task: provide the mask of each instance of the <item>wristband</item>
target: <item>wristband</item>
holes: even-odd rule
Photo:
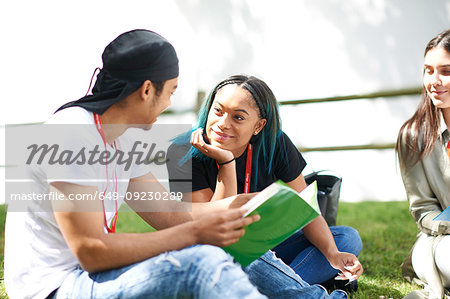
[[[236,159],[233,157],[234,158],[230,160],[222,163],[218,163],[219,167],[220,166],[231,163],[232,162]]]

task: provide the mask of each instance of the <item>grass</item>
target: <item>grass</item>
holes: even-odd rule
[[[0,205],[0,229],[1,233],[0,238],[0,265],[1,263],[0,272],[0,298],[8,298],[8,297],[5,291],[3,278],[4,276],[4,239],[6,211],[6,206],[4,205]]]
[[[357,229],[361,236],[364,247],[359,257],[365,271],[362,277],[358,280],[360,289],[355,293],[351,294],[351,299],[377,299],[381,296],[388,298],[402,298],[415,289],[419,289],[418,286],[410,284],[403,280],[401,276],[400,265],[407,254],[415,239],[417,228],[408,211],[408,202],[362,202],[360,203],[340,203],[337,224],[351,226]],[[124,209],[120,211],[117,226],[117,232],[142,232],[151,231],[150,227],[135,214]],[[2,266],[0,270],[0,298],[7,298],[4,290],[3,279],[3,258],[5,207],[0,204],[0,229],[2,233],[0,243],[0,261]]]
[[[123,205],[120,209],[118,219],[117,218],[116,231],[119,233],[128,233],[130,232],[141,233],[153,231],[155,230],[151,227],[135,213],[126,205]]]
[[[408,210],[408,204],[405,200],[404,202],[387,202],[383,203],[377,202],[345,203],[340,203],[337,225],[347,225],[356,228],[359,232],[363,242],[363,249],[359,257],[365,271],[362,277],[358,280],[359,284],[359,288],[357,292],[352,294],[351,298],[359,299],[378,298],[383,295],[386,298],[402,298],[415,289],[419,289],[418,286],[407,283],[401,276],[400,266],[410,249],[415,240],[417,232],[417,228]]]

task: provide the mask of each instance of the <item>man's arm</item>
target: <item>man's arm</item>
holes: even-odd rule
[[[252,193],[232,196],[219,201],[194,203],[189,202],[161,201],[156,201],[142,200],[134,197],[126,200],[126,203],[142,218],[149,224],[156,229],[162,229],[190,221],[198,219],[208,214],[219,212],[240,207],[256,194]],[[127,192],[130,194],[143,194],[149,192],[165,194],[167,191],[151,173],[130,180],[129,186]]]
[[[125,202],[143,219],[150,225],[156,229],[161,229],[189,221],[193,220],[192,207],[190,203],[183,201],[165,200],[149,200],[138,196],[147,194],[149,193],[162,195],[168,192],[162,184],[156,179],[152,173],[148,173],[142,176],[130,179],[127,191],[127,194]]]
[[[89,211],[85,210],[86,207],[82,206],[86,202],[65,201],[56,204],[54,214],[59,227],[69,247],[84,269],[89,272],[94,272],[121,267],[145,260],[166,251],[181,249],[194,244],[209,244],[219,246],[227,246],[237,241],[244,233],[243,227],[259,219],[258,217],[241,218],[245,211],[235,209],[216,214],[210,214],[205,217],[166,229],[155,232],[139,234],[105,234],[104,229],[104,218],[101,205],[101,200],[89,201]],[[55,182],[51,184],[52,190],[63,194],[67,197],[71,194],[83,194],[92,195],[96,194],[97,188],[84,186],[63,182]],[[97,209],[95,213],[91,211]]]

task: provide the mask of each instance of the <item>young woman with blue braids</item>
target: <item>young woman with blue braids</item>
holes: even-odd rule
[[[300,193],[306,186],[302,172],[307,163],[286,134],[281,129],[281,123],[276,98],[268,86],[261,80],[252,76],[236,75],[228,78],[216,85],[203,105],[199,115],[198,123],[190,137],[190,141],[180,142],[181,138],[172,144],[168,152],[168,169],[172,191],[181,191],[187,196],[192,196],[192,202],[205,202],[218,200],[240,193],[259,192],[279,178]],[[357,257],[362,247],[362,242],[356,230],[344,226],[328,227],[323,217],[319,217],[272,250],[304,280],[310,284],[321,284],[342,281],[342,287],[350,280],[357,279],[364,271]],[[192,186],[186,182],[192,174]],[[354,281],[353,288],[357,286]]]

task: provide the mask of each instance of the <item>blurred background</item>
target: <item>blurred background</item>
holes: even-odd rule
[[[94,69],[102,66],[101,55],[105,46],[122,32],[138,28],[150,29],[161,34],[174,45],[180,60],[179,87],[173,98],[171,110],[175,113],[159,118],[158,122],[190,124],[197,120],[194,112],[201,98],[219,81],[232,74],[241,73],[254,75],[266,81],[279,100],[284,130],[303,153],[309,165],[305,173],[315,170],[330,169],[343,177],[341,200],[351,202],[371,200],[388,201],[406,199],[393,148],[399,128],[413,113],[419,101],[424,48],[427,42],[438,33],[450,27],[450,1],[444,0],[278,0],[173,0],[157,1],[147,0],[119,1],[115,0],[43,1],[20,0],[1,3],[0,24],[3,40],[0,50],[1,80],[2,84],[0,118],[0,203],[5,201],[5,125],[46,121],[60,105],[84,96]]]

